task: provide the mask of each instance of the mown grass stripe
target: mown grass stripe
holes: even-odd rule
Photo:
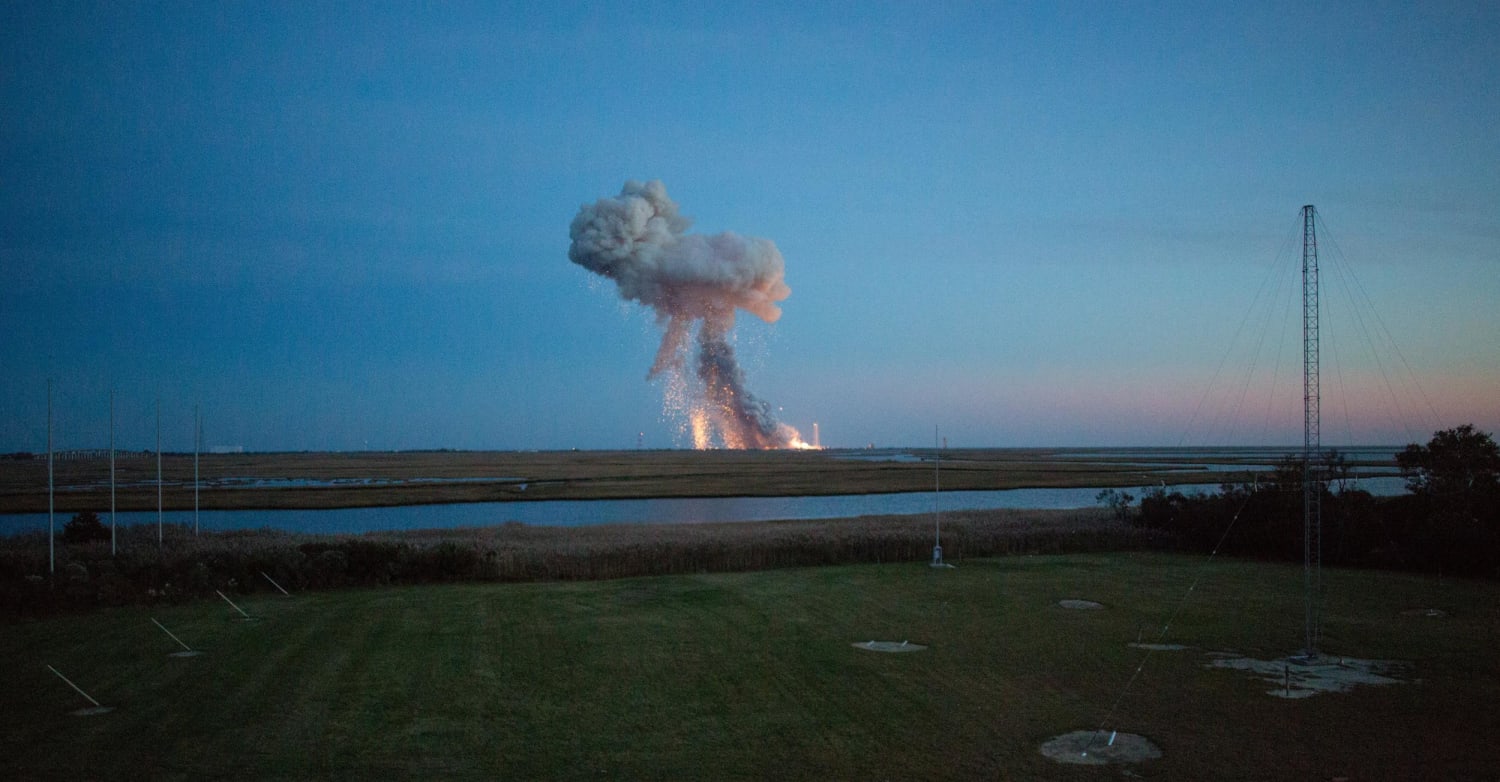
[[[860,566],[579,583],[384,588],[246,600],[262,622],[235,623],[217,601],[150,610],[207,654],[177,661],[143,608],[9,624],[0,635],[2,659],[38,662],[0,667],[0,763],[13,778],[130,778],[152,768],[163,778],[706,778],[1055,777],[1062,773],[1036,750],[1049,737],[1095,724],[1140,659],[1128,646],[1144,624],[1165,616],[1196,572],[1195,558],[1129,554],[975,560],[939,575],[923,565]],[[1500,769],[1500,753],[1484,738],[1499,727],[1500,661],[1484,652],[1500,630],[1495,584],[1330,569],[1329,638],[1350,655],[1413,661],[1422,682],[1293,702],[1266,697],[1263,682],[1204,667],[1206,649],[1283,654],[1294,646],[1301,579],[1294,567],[1226,560],[1180,613],[1172,638],[1197,650],[1158,654],[1119,709],[1121,727],[1158,741],[1167,755],[1138,771],[1176,778],[1272,778],[1458,776]],[[41,665],[53,659],[118,711],[81,721]],[[873,637],[931,644],[921,654],[879,655],[853,649],[849,642]],[[1080,595],[1107,603],[1103,612],[1058,609],[1059,597]],[[1428,605],[1451,612],[1440,621],[1401,612]]]

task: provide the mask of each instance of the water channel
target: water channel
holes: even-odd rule
[[[200,529],[219,531],[267,528],[300,533],[337,534],[497,525],[510,521],[541,526],[581,526],[603,524],[747,522],[787,519],[819,519],[877,515],[896,515],[988,509],[1061,509],[1097,507],[1098,487],[966,491],[787,497],[744,497],[500,502],[313,510],[204,510],[197,515]],[[0,514],[0,536],[48,529],[48,515],[44,514]],[[1360,479],[1358,487],[1378,496],[1396,495],[1405,489],[1403,478],[1384,476]],[[156,524],[157,512],[118,512],[116,522],[121,525]],[[164,523],[194,525],[194,511],[169,511],[162,514]],[[1173,486],[1175,492],[1217,491],[1218,483]],[[59,529],[73,514],[58,513],[52,521]],[[1124,489],[1139,497],[1143,488]],[[109,513],[100,513],[101,519],[108,525]]]

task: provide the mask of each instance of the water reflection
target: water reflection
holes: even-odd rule
[[[932,513],[938,507],[945,511],[1010,508],[1057,509],[1096,507],[1099,487],[942,492],[792,497],[752,497],[615,500],[568,500],[525,502],[501,502],[321,510],[266,510],[200,511],[198,518],[201,528],[216,531],[268,528],[294,532],[333,534],[498,525],[510,521],[542,526],[581,526],[601,524],[740,522]],[[46,514],[0,515],[0,535],[48,529]],[[1396,476],[1361,479],[1356,487],[1383,497],[1404,491],[1404,480]],[[156,512],[119,512],[119,524],[156,524]],[[175,511],[162,514],[166,523],[193,525],[193,511]],[[1217,491],[1217,483],[1172,486],[1174,492]],[[58,513],[54,522],[60,528],[72,515]],[[1125,489],[1139,497],[1143,489]],[[100,514],[107,525],[109,514]]]

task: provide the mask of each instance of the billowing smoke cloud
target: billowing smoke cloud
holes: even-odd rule
[[[768,405],[744,388],[744,378],[729,340],[737,308],[745,310],[771,323],[782,315],[778,303],[791,294],[784,280],[784,260],[772,241],[726,232],[709,236],[686,233],[692,221],[681,215],[660,181],[643,182],[627,181],[619,196],[581,207],[570,228],[570,260],[617,283],[621,297],[652,307],[665,332],[648,377],[668,374],[668,391],[685,397],[679,401],[694,428],[695,446],[706,447],[715,434],[720,444],[730,448],[771,448],[803,446],[796,430],[775,420]],[[685,376],[690,342],[696,329],[697,350],[693,365],[697,383]]]

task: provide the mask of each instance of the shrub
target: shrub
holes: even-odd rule
[[[929,517],[921,516],[751,523],[607,525],[573,528],[505,524],[489,527],[340,536],[303,535],[266,530],[194,534],[190,528],[167,524],[160,542],[154,525],[121,527],[116,555],[106,546],[78,546],[59,549],[56,577],[49,576],[46,533],[0,537],[0,614],[41,615],[72,608],[213,598],[214,590],[276,593],[262,572],[290,590],[463,581],[580,580],[874,562],[924,562],[930,555],[934,531]],[[944,515],[943,542],[948,560],[1013,554],[1158,548],[1167,545],[1167,534],[1121,523],[1102,510],[1080,511],[962,511]]]
[[[84,544],[95,541],[109,541],[111,536],[110,530],[104,525],[97,514],[91,511],[84,511],[77,514],[64,526],[63,535],[64,542],[70,544]]]

